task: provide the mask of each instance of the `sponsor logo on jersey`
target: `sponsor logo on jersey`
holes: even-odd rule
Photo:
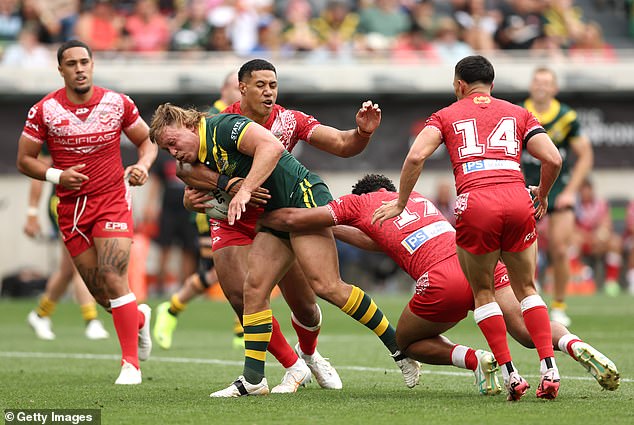
[[[106,231],[124,232],[128,231],[128,224],[125,222],[106,222],[104,228]]]
[[[520,171],[520,166],[518,162],[507,160],[484,159],[468,162],[463,164],[463,174],[468,174],[474,172],[489,170],[513,170]]]
[[[533,231],[526,235],[525,239],[524,237],[524,242],[526,243],[530,241],[531,240],[536,238],[536,232],[534,229]]]
[[[455,230],[449,222],[445,221],[438,221],[423,227],[409,234],[401,243],[410,254],[412,254],[428,241],[442,234],[449,232],[455,232]]]
[[[89,108],[79,108],[75,111],[75,115],[83,115],[89,113]]]
[[[118,132],[117,131],[101,134],[90,134],[88,135],[84,134],[73,137],[71,134],[67,137],[52,138],[52,142],[64,145],[94,144],[98,144],[106,142],[110,142],[116,140],[118,136]]]
[[[70,123],[68,119],[58,118],[52,122],[52,126],[57,127],[61,127],[68,126]]]
[[[477,96],[473,98],[474,105],[475,104],[487,104],[491,103],[491,98],[487,96]]]
[[[232,141],[237,141],[243,128],[248,122],[248,121],[243,119],[238,121],[233,125],[233,127],[231,131],[231,136],[230,136]]]
[[[38,125],[31,122],[31,121],[27,121],[26,120],[25,125],[27,128],[31,128],[37,132],[39,131],[39,127]]]

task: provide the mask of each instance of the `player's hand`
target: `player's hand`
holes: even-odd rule
[[[271,196],[267,188],[259,187],[251,193],[251,198],[247,205],[254,207],[262,206],[266,205]],[[235,196],[241,188],[244,178],[240,177],[235,177],[230,179],[226,187],[229,188],[228,192],[231,196]]]
[[[241,188],[234,196],[229,204],[227,218],[229,225],[233,225],[235,221],[241,218],[242,213],[246,211],[246,206],[249,202],[252,194],[247,190]]]
[[[555,198],[555,206],[554,204],[556,210],[561,210],[574,207],[576,199],[575,194],[564,190]]]
[[[35,238],[41,235],[41,228],[38,217],[29,215],[25,224],[23,230],[26,235],[31,238]]]
[[[369,100],[364,102],[359,110],[356,115],[356,122],[359,130],[364,134],[368,133],[370,134],[374,132],[379,125],[381,121],[381,110],[378,105]]]
[[[60,177],[60,184],[65,188],[71,190],[79,190],[84,182],[89,180],[89,177],[77,171],[85,167],[85,164],[78,164],[70,167],[63,171]]]
[[[548,207],[548,197],[542,195],[540,186],[529,186],[530,193],[533,197],[534,204],[536,201],[538,205],[535,205],[535,218],[538,220],[542,218],[546,214]]]
[[[133,186],[140,186],[146,183],[148,179],[148,170],[146,166],[142,164],[139,163],[129,166],[125,169],[125,177],[129,184]]]
[[[203,190],[196,189],[192,187],[188,186],[184,189],[183,201],[184,207],[188,210],[197,212],[204,213],[206,207],[205,203],[214,198],[210,193]]]
[[[375,210],[373,214],[371,224],[373,224],[378,221],[381,226],[385,220],[395,217],[401,214],[404,208],[398,206],[396,199],[391,201],[383,201],[383,205]]]

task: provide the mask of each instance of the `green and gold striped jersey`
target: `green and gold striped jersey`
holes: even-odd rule
[[[581,135],[581,130],[576,111],[574,111],[571,107],[556,100],[553,100],[549,109],[543,113],[538,113],[535,109],[532,101],[528,99],[519,104],[535,115],[535,116],[546,131],[558,149],[562,158],[562,167],[559,176],[554,184],[549,196],[549,211],[554,207],[554,199],[564,189],[568,182],[570,177],[570,162],[569,155],[571,151],[572,138],[573,139]],[[541,166],[539,161],[533,157],[525,150],[522,155],[522,167],[527,185],[538,185],[540,180],[540,170]]]
[[[230,177],[246,177],[252,166],[253,160],[251,156],[241,153],[238,149],[243,136],[249,126],[254,124],[252,120],[243,116],[235,114],[221,114],[201,119],[199,126],[200,145],[198,159],[203,164],[215,171]],[[262,186],[269,190],[271,198],[264,209],[269,210],[292,206],[293,194],[300,189],[300,184],[309,176],[310,172],[288,152],[284,151],[272,173]]]

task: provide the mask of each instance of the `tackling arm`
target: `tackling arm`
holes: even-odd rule
[[[338,225],[333,227],[334,236],[339,240],[361,249],[369,251],[383,252],[381,248],[365,233],[357,228],[345,225]]]
[[[317,208],[282,208],[263,214],[259,221],[261,225],[285,232],[296,232],[307,231],[332,226],[335,224],[331,214],[326,206],[322,206]]]

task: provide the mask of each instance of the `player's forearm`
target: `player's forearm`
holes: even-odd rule
[[[204,190],[211,190],[217,188],[217,184],[220,174],[214,171],[202,164],[183,164],[178,162],[176,174],[185,184],[194,188]]]
[[[577,154],[577,159],[571,172],[570,179],[565,190],[571,193],[577,193],[579,190],[584,180],[589,174],[593,166],[593,151],[588,141],[587,144],[584,148],[581,154]]]
[[[18,170],[23,174],[34,179],[41,180],[46,180],[46,173],[50,166],[46,163],[39,159],[31,156],[26,155],[22,155],[18,157],[17,166]]]
[[[156,159],[158,152],[158,146],[151,142],[149,138],[146,138],[142,143],[137,146],[138,159],[137,163],[145,167],[149,172],[149,170]]]
[[[344,142],[339,156],[345,158],[354,156],[359,154],[366,148],[370,141],[373,132],[366,132],[357,127],[356,129],[350,130],[343,132]]]
[[[277,165],[284,151],[282,144],[274,144],[262,143],[257,146],[254,151],[252,166],[250,170],[242,183],[240,190],[245,190],[251,193],[261,186],[271,174]]]
[[[336,239],[349,244],[363,250],[382,252],[381,248],[367,235],[359,229],[350,226],[342,225],[333,226],[333,233]]]
[[[29,188],[28,205],[29,208],[36,208],[39,206],[39,202],[43,189],[43,181],[36,179],[31,179],[30,190]]]
[[[400,208],[404,209],[407,204],[410,195],[414,188],[423,168],[425,160],[408,155],[402,167],[399,188],[399,197],[397,203]]]

